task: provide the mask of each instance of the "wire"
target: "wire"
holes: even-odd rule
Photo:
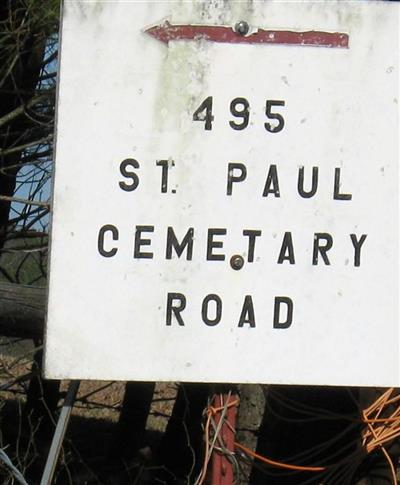
[[[273,460],[266,457],[258,454],[254,452],[248,448],[236,442],[234,443],[235,447],[242,451],[246,454],[255,458],[264,463],[281,468],[291,470],[301,471],[318,472],[325,471],[327,467],[319,467],[305,466],[293,465]]]
[[[381,452],[388,464],[393,485],[397,485],[396,470],[394,464],[388,452],[384,446],[400,437],[400,394],[396,394],[395,389],[391,388],[385,391],[366,409],[360,409],[361,419],[356,419],[350,416],[327,412],[318,408],[300,405],[296,407],[295,402],[289,399],[281,399],[281,405],[296,412],[308,415],[311,419],[328,420],[335,418],[350,421],[349,426],[337,435],[323,443],[293,456],[290,460],[306,460],[311,463],[325,450],[332,446],[350,430],[361,425],[365,428],[361,430],[362,448],[356,446],[356,440],[352,440],[323,459],[330,464],[323,466],[299,465],[275,460],[259,454],[243,445],[235,441],[234,446],[235,450],[241,452],[236,456],[242,460],[254,459],[261,463],[276,468],[293,472],[301,472],[324,473],[324,483],[333,483],[350,484],[365,457],[364,452],[369,455],[377,450]],[[218,406],[208,405],[204,412],[205,420],[204,428],[205,454],[203,467],[194,485],[201,485],[205,482],[209,463],[213,454],[217,452],[224,455],[237,472],[241,466],[236,460],[233,450],[227,448],[221,436],[222,426],[228,426],[233,433],[235,431],[226,418],[228,409],[233,406],[239,406],[239,399],[231,400],[231,392],[224,401],[222,394],[219,398],[222,405]],[[345,457],[333,462],[335,458],[346,450],[349,450]],[[305,480],[302,484],[314,483],[315,478]],[[213,396],[210,402],[215,402],[217,396]]]

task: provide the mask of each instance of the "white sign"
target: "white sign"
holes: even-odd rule
[[[65,0],[63,18],[51,248],[51,269],[46,341],[45,374],[51,378],[63,378],[348,385],[399,386],[399,108],[399,7],[385,2],[146,2]]]

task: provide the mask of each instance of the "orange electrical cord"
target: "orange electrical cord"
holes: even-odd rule
[[[210,428],[212,417],[225,410],[231,407],[239,405],[239,398],[229,402],[230,397],[229,393],[228,401],[224,403],[224,405],[217,407],[210,405],[206,408],[205,413],[204,413],[207,417],[204,428],[205,444],[205,453],[203,465],[200,475],[196,481],[195,485],[202,485],[206,479],[207,475],[207,470],[209,461],[211,456],[212,450],[210,446]],[[214,398],[211,400],[214,401]]]
[[[392,413],[387,417],[380,417],[383,412],[396,403],[400,402],[400,395],[394,395],[395,391],[392,387],[381,395],[378,399],[362,412],[363,420],[367,427],[363,434],[363,445],[367,452],[370,453],[379,448],[386,459],[390,468],[393,482],[394,485],[397,484],[396,469],[388,453],[383,444],[393,440],[400,436],[400,406],[397,405]]]
[[[261,461],[267,464],[281,468],[292,470],[301,471],[320,472],[326,470],[326,467],[322,467],[302,466],[288,464],[269,459],[254,452],[248,448],[236,442],[235,441],[234,446],[248,455]]]
[[[207,413],[211,413],[211,415],[214,415],[226,408],[227,409],[234,406],[238,406],[239,404],[239,399],[237,399],[228,403],[224,406],[217,407],[209,406],[208,407],[206,411],[207,415],[209,414]]]

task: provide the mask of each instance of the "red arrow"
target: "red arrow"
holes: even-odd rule
[[[348,48],[349,44],[349,34],[335,32],[335,33],[316,31],[297,32],[293,31],[286,31],[266,30],[260,29],[256,32],[245,36],[237,33],[230,27],[222,26],[180,25],[173,25],[166,21],[162,24],[150,28],[144,31],[158,40],[167,44],[170,40],[193,40],[202,39],[213,42],[224,43],[255,44],[268,44],[291,45],[311,46],[337,48]]]

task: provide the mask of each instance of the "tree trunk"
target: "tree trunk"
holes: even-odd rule
[[[0,283],[0,335],[8,337],[31,338],[41,337],[43,334],[43,329],[45,310],[45,304],[46,292],[45,288],[35,287],[4,283]]]

